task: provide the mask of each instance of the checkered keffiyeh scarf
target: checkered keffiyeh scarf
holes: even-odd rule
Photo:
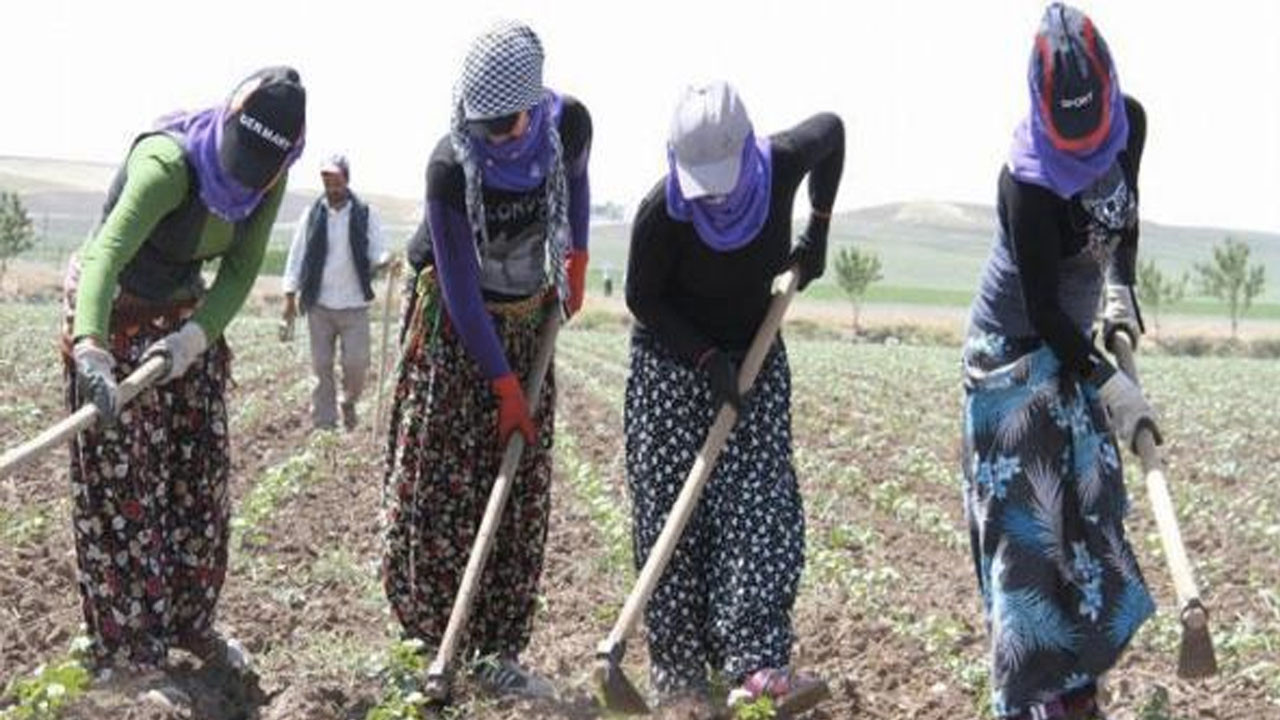
[[[469,223],[479,239],[477,250],[488,242],[488,237],[482,191],[483,172],[471,143],[485,141],[469,135],[467,121],[491,119],[530,109],[541,103],[550,104],[550,94],[542,84],[543,48],[538,37],[530,27],[520,22],[504,21],[497,24],[474,40],[465,59],[462,76],[455,86],[451,141],[456,155],[463,168],[466,185],[465,200]],[[552,162],[546,173],[545,188],[547,206],[546,237],[557,293],[562,303],[568,300],[568,285],[565,262],[569,244],[568,195],[561,140],[555,123],[549,116],[544,124],[545,140],[552,149]]]

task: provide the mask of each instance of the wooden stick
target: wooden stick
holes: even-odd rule
[[[73,413],[22,445],[6,452],[0,459],[0,477],[7,477],[24,465],[40,457],[50,450],[69,440],[81,431],[93,426],[98,420],[98,409],[91,403],[86,403]],[[165,374],[167,362],[164,357],[153,357],[135,370],[118,385],[118,401],[121,408]]]
[[[376,392],[376,410],[371,429],[372,437],[376,445],[382,429],[382,420],[384,405],[384,395],[385,377],[387,373],[387,356],[388,352],[390,319],[392,312],[394,292],[394,280],[399,271],[399,263],[393,263],[388,270],[385,292],[380,354]]]

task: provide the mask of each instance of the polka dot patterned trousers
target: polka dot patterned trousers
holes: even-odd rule
[[[696,510],[645,612],[654,689],[665,695],[706,687],[709,670],[719,673],[725,682],[736,683],[758,668],[788,665],[793,636],[790,618],[804,561],[804,516],[791,457],[790,408],[790,374],[784,346],[780,340],[769,353],[741,417],[722,452]],[[633,337],[625,410],[627,482],[633,503],[633,538],[637,568],[642,567],[691,468],[716,414],[707,377],[683,363],[652,337],[642,332]]]

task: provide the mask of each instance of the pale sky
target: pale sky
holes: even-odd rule
[[[0,154],[118,162],[133,135],[166,111],[220,103],[242,76],[265,64],[288,63],[298,68],[308,91],[308,146],[291,179],[293,187],[318,187],[318,161],[335,149],[351,157],[354,189],[420,198],[427,155],[448,125],[450,91],[469,38],[499,16],[524,19],[540,34],[547,50],[546,83],[583,100],[592,112],[596,131],[591,169],[593,200],[635,204],[664,170],[666,130],[678,89],[687,82],[723,77],[737,85],[759,133],[781,130],[820,110],[833,110],[844,118],[850,137],[838,207],[847,209],[901,200],[949,200],[991,203],[1012,128],[1027,109],[1026,64],[1042,0],[902,0],[752,3],[690,0],[499,2],[488,0],[448,2],[304,2],[293,0],[152,1],[27,0],[5,3],[0,57],[6,101],[0,116]],[[1144,217],[1158,222],[1280,230],[1280,3],[1275,0],[1216,0],[1211,3],[1097,0],[1080,3],[1110,43],[1123,87],[1148,108],[1149,133],[1140,182]]]

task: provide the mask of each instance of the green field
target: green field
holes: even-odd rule
[[[967,306],[975,289],[995,231],[995,216],[990,206],[942,202],[906,202],[870,207],[838,213],[832,223],[830,254],[849,244],[878,254],[882,260],[884,280],[869,291],[870,302],[944,306]],[[107,166],[59,161],[0,157],[0,189],[20,191],[42,240],[26,258],[60,265],[88,234],[100,215],[103,192],[112,170]],[[1280,319],[1280,234],[1217,228],[1182,227],[1143,222],[1140,257],[1153,260],[1167,276],[1191,273],[1195,263],[1210,260],[1212,247],[1229,235],[1250,244],[1254,260],[1270,269],[1270,278],[1250,317]],[[591,243],[593,273],[609,269],[619,290],[626,263],[629,229],[625,223],[593,224]],[[422,216],[419,199],[384,196],[366,192],[365,197],[379,210],[392,245],[402,249]],[[267,275],[282,271],[293,224],[314,195],[304,190],[288,194],[275,228],[265,265]],[[1217,314],[1217,304],[1211,298],[1197,297],[1193,282],[1190,298],[1170,311],[1186,315]],[[810,289],[811,296],[836,300],[840,294],[829,276]],[[795,226],[796,233],[803,229],[801,219]]]
[[[869,289],[867,299],[872,302],[946,306],[967,306],[971,301],[991,245],[994,220],[985,215],[990,209],[957,205],[967,213],[965,222],[954,226],[897,221],[884,207],[837,215],[833,223],[828,259],[848,245],[877,253],[882,261],[884,279]],[[1280,319],[1280,236],[1251,232],[1233,233],[1224,230],[1171,227],[1146,223],[1140,252],[1143,259],[1153,259],[1166,275],[1190,273],[1195,262],[1206,262],[1211,256],[1211,247],[1228,234],[1251,243],[1252,261],[1270,268],[1267,285],[1247,317]],[[616,284],[625,265],[629,229],[625,225],[595,227],[592,237],[592,273],[611,267]],[[1222,304],[1211,297],[1197,296],[1193,280],[1186,301],[1168,308],[1173,314],[1214,315],[1225,313]],[[811,298],[835,300],[843,297],[830,272],[806,291]]]

